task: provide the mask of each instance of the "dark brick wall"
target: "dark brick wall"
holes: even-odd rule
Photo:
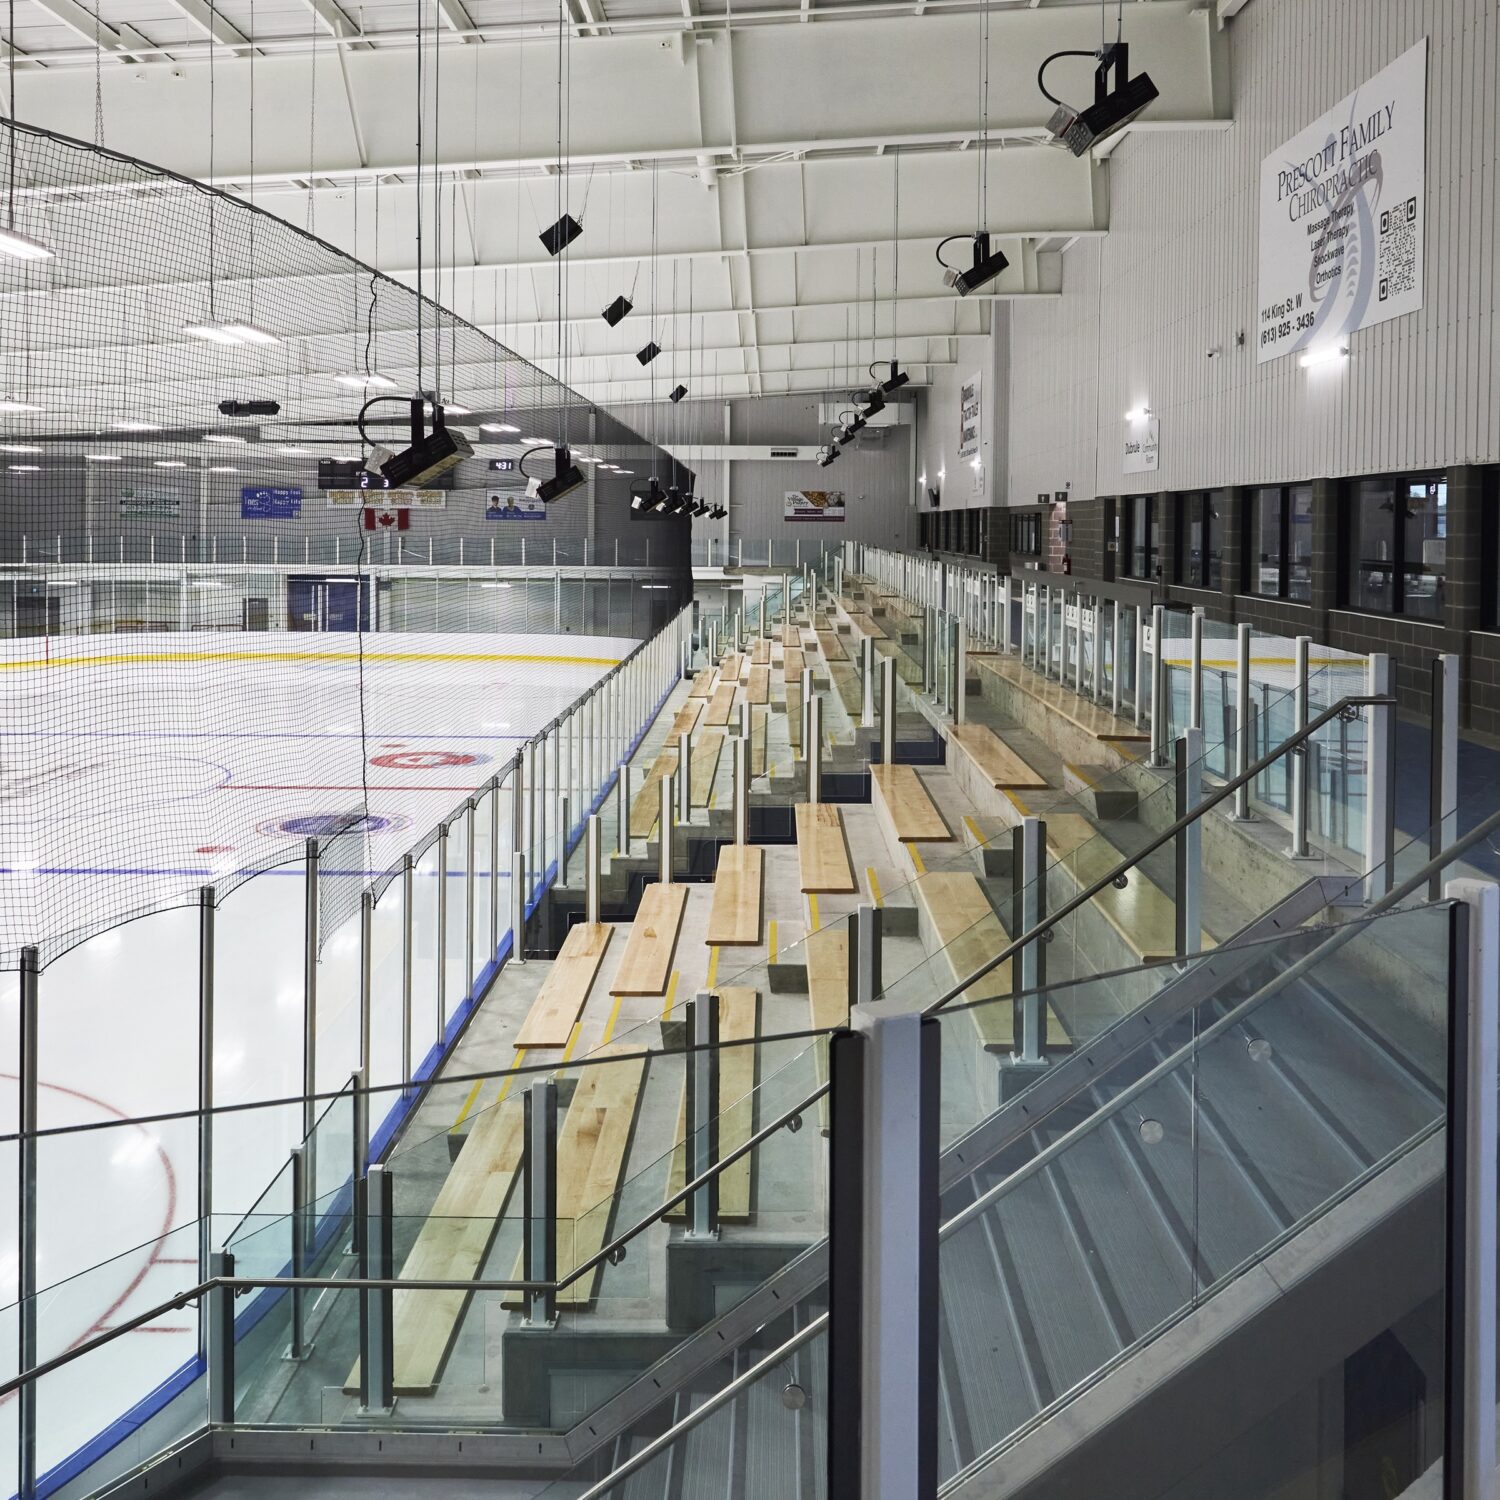
[[[1208,591],[1165,581],[1157,592],[1164,603],[1203,608],[1208,619],[1225,624],[1249,622],[1256,630],[1289,636],[1308,635],[1316,642],[1357,653],[1385,652],[1393,658],[1398,696],[1405,712],[1425,716],[1430,706],[1430,669],[1433,656],[1444,651],[1460,656],[1461,722],[1478,733],[1500,736],[1500,632],[1486,633],[1487,591],[1500,586],[1492,576],[1496,560],[1486,554],[1500,530],[1500,471],[1466,464],[1449,468],[1445,618],[1440,624],[1341,609],[1344,567],[1341,553],[1343,485],[1338,479],[1313,480],[1313,518],[1311,600],[1304,604],[1243,593],[1245,489],[1229,489],[1221,543],[1221,589]],[[1112,581],[1119,572],[1108,546],[1114,535],[1115,496],[1069,507],[1074,520],[1073,575]],[[1176,506],[1168,496],[1159,505],[1162,578],[1175,577]]]

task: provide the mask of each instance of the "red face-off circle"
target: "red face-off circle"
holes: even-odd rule
[[[460,767],[476,765],[486,760],[485,756],[447,750],[404,750],[371,757],[371,764],[382,769],[395,770],[424,770]]]

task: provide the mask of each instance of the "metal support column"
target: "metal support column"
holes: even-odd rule
[[[815,804],[821,801],[821,773],[822,751],[821,698],[814,697],[809,701],[806,740],[804,755],[807,772],[807,800]]]
[[[687,1174],[690,1179],[705,1175],[718,1161],[719,1080],[717,1051],[719,1030],[718,996],[703,990],[686,1003],[686,1033],[694,1050],[687,1057],[685,1138],[689,1145]],[[687,1203],[687,1231],[689,1238],[715,1238],[718,1232],[718,1178],[717,1174],[692,1194]]]
[[[501,796],[500,779],[496,777],[490,781],[489,796],[489,828],[488,847],[489,851],[487,877],[489,888],[489,951],[486,955],[486,962],[493,960],[498,943],[500,930],[499,874],[500,870],[500,806]]]
[[[966,723],[967,653],[967,630],[963,621],[955,617],[951,624],[949,657],[950,679],[950,702],[952,718],[955,724]]]
[[[526,1215],[523,1225],[524,1234],[523,1259],[526,1280],[537,1282],[555,1282],[557,1275],[557,1086],[554,1078],[536,1079],[524,1093],[524,1116]],[[525,1295],[526,1323],[533,1325],[551,1325],[555,1320],[555,1295],[551,1290],[529,1292]]]
[[[799,734],[801,758],[805,759],[807,754],[808,726],[810,705],[814,697],[813,680],[813,668],[804,666],[801,676],[801,697],[799,709]]]
[[[1044,820],[1027,816],[1012,834],[1013,872],[1013,929],[1018,937],[1034,929],[1046,917],[1045,857],[1046,837]],[[1019,995],[1037,991],[1045,981],[1044,939],[1024,947],[1011,967],[1013,993]],[[1036,1004],[1037,1013],[1030,1024],[1031,1053],[1039,1059],[1042,1037],[1039,999]],[[1022,1056],[1028,1052],[1026,1007],[1023,1002],[1022,1027]]]
[[[1396,745],[1396,715],[1393,707],[1370,707],[1366,740],[1365,833],[1365,900],[1373,900],[1389,891],[1394,885]],[[1368,657],[1366,690],[1369,695],[1391,695],[1393,685],[1392,659],[1386,653],[1373,653]]]
[[[880,740],[881,750],[881,762],[886,765],[893,765],[895,757],[896,723],[898,708],[896,678],[896,663],[894,657],[884,657],[881,664]]]
[[[316,1118],[317,1012],[317,980],[319,937],[319,845],[317,839],[307,839],[305,847],[304,933],[303,1058],[302,1082],[303,1086],[303,1138],[311,1136]]]
[[[1234,727],[1235,743],[1234,773],[1236,777],[1243,775],[1253,760],[1251,708],[1251,668],[1252,626],[1242,622],[1236,626],[1236,697]],[[1250,820],[1250,788],[1247,783],[1234,793],[1233,816],[1236,821]]]
[[[1142,684],[1150,627],[1146,622],[1146,611],[1138,604],[1134,609],[1134,648],[1132,669],[1134,722],[1139,727],[1145,724],[1147,712],[1146,697]]]
[[[360,1400],[362,1412],[388,1414],[395,1408],[394,1379],[393,1291],[389,1288],[361,1290],[361,1333]],[[388,1167],[377,1164],[370,1166],[365,1183],[364,1223],[362,1277],[374,1280],[395,1278],[393,1235],[392,1186]]]
[[[403,1087],[411,1084],[413,1077],[413,1065],[411,1039],[413,1014],[415,921],[414,916],[414,857],[409,853],[403,856],[401,871],[402,928],[401,1053],[402,1058],[401,1073]],[[498,877],[499,865],[496,857],[495,868]],[[495,938],[498,944],[498,922]]]
[[[1201,952],[1202,926],[1202,822],[1200,818],[1184,828],[1174,840],[1176,951],[1180,957]],[[1175,816],[1179,820],[1189,815],[1201,802],[1204,738],[1202,728],[1190,728],[1174,744]]]
[[[1169,740],[1170,717],[1167,701],[1167,666],[1165,656],[1165,611],[1163,605],[1152,606],[1151,641],[1152,645],[1150,707],[1151,750],[1150,765],[1162,769],[1171,763]]]
[[[1188,724],[1190,728],[1199,730],[1203,729],[1203,635],[1204,613],[1202,607],[1195,607],[1192,612],[1190,620],[1190,630],[1191,662],[1189,688],[1189,705]]]
[[[1122,649],[1123,645],[1123,623],[1121,606],[1118,600],[1110,600],[1111,614],[1110,703],[1112,712],[1117,718],[1120,714],[1123,671]]]
[[[207,1394],[207,1422],[212,1426],[229,1426],[235,1419],[234,1332],[234,1291],[218,1282],[234,1275],[234,1256],[227,1252],[215,1252],[210,1256],[207,1274],[216,1281],[204,1297],[205,1347],[205,1366]],[[28,1495],[24,1473],[20,1495]],[[19,1394],[24,1402],[25,1389]]]
[[[355,1177],[359,1176],[367,1165],[370,1134],[370,1101],[367,1089],[373,1078],[373,922],[375,902],[373,892],[366,888],[360,899],[359,939],[360,945],[358,1070],[362,1086],[352,1094]]]
[[[658,860],[658,878],[662,884],[670,884],[673,877],[673,849],[674,835],[673,824],[675,805],[675,785],[678,773],[672,771],[659,779]]]
[[[875,656],[873,636],[863,636],[860,643],[861,703],[860,727],[873,727],[875,722],[874,691]]]
[[[1309,834],[1309,776],[1310,747],[1304,740],[1291,750],[1291,786],[1292,858],[1305,859],[1310,857]],[[1298,636],[1295,643],[1294,730],[1299,732],[1305,729],[1309,720],[1309,652],[1312,637]]]
[[[1497,1457],[1496,1425],[1497,1217],[1497,1104],[1495,1080],[1500,1061],[1500,890],[1491,882],[1463,879],[1448,882],[1443,894],[1460,905],[1453,914],[1450,930],[1454,951],[1450,972],[1450,1077],[1448,1086],[1447,1191],[1449,1256],[1445,1292],[1449,1347],[1445,1400],[1448,1423],[1443,1495],[1473,1500],[1492,1494]]]
[[[512,852],[510,876],[511,894],[511,931],[512,937],[510,961],[518,966],[525,963],[524,941],[527,901],[526,885],[527,881],[527,860],[524,850],[518,848]]]
[[[294,1278],[308,1275],[310,1178],[307,1144],[291,1147],[289,1158],[290,1212],[290,1273]],[[306,1288],[295,1286],[288,1289],[289,1309],[289,1341],[282,1358],[291,1361],[302,1361],[312,1352],[313,1346],[305,1339]]]
[[[38,1260],[37,1178],[40,1081],[39,1076],[39,951],[31,945],[20,950],[18,1062],[19,1093],[18,1126],[17,1280],[18,1324],[17,1369],[28,1370],[37,1366],[39,1349],[37,1324]],[[38,1386],[34,1380],[17,1390],[17,1462],[18,1494],[22,1500],[35,1500],[37,1473],[37,1448]]]
[[[748,824],[750,771],[750,740],[742,735],[733,737],[733,800],[734,842],[738,845],[748,844]]]
[[[1459,657],[1445,652],[1431,662],[1431,718],[1429,754],[1430,776],[1429,799],[1429,856],[1435,858],[1457,837],[1459,680]],[[1429,891],[1430,900],[1439,900],[1441,884],[1439,876],[1434,875]]]
[[[925,695],[931,696],[935,689],[935,634],[937,626],[937,616],[932,607],[924,608],[922,635],[922,690]]]

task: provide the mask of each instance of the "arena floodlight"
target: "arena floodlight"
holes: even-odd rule
[[[44,261],[55,257],[52,249],[39,240],[19,232],[12,227],[0,229],[0,256],[22,261]]]
[[[587,484],[586,476],[572,461],[569,450],[565,445],[553,449],[555,464],[554,475],[551,479],[540,480],[528,475],[527,493],[530,498],[540,498],[544,504],[549,504]],[[535,448],[520,456],[519,466],[523,475],[525,460],[533,452],[544,451],[540,448]]]
[[[886,405],[883,392],[880,387],[876,386],[863,394],[864,406],[861,414],[867,419],[883,410]]]
[[[660,346],[653,340],[647,343],[636,355],[638,362],[643,366],[649,365],[661,352]]]
[[[582,234],[582,225],[569,214],[565,214],[538,236],[550,256],[556,256]]]
[[[381,462],[379,471],[392,488],[419,487],[459,464],[463,459],[472,456],[473,448],[463,434],[446,428],[444,407],[434,403],[432,407],[433,428],[430,434],[424,432],[424,400],[420,397],[410,400],[411,444],[406,448]],[[361,435],[369,441],[363,425],[364,412],[374,403],[398,398],[374,397],[361,410],[359,420]]]
[[[893,359],[888,361],[873,361],[869,367],[872,379],[876,378],[874,373],[877,366],[883,365],[889,369],[889,377],[879,385],[882,393],[889,394],[909,383],[909,377],[906,372],[901,371],[897,361]]]
[[[617,326],[632,311],[633,305],[630,299],[622,295],[612,301],[602,312],[603,319],[611,327]]]
[[[1046,126],[1051,135],[1076,157],[1082,157],[1096,145],[1121,131],[1159,97],[1159,90],[1146,72],[1129,78],[1128,44],[1118,40],[1096,52],[1063,50],[1047,57],[1038,69],[1037,81],[1040,91],[1056,108]],[[1043,80],[1047,67],[1056,60],[1070,55],[1096,58],[1094,103],[1080,111],[1049,92]]]
[[[227,399],[219,402],[218,409],[222,415],[231,417],[252,416],[262,416],[273,417],[280,414],[280,403],[274,400],[256,400],[242,401]]]
[[[962,296],[966,296],[997,278],[1009,265],[1008,257],[1001,251],[991,251],[989,232],[981,230],[972,235],[953,235],[942,241],[937,248],[937,259],[944,268],[943,282]],[[972,264],[967,270],[952,266],[943,259],[943,249],[952,241],[967,238],[972,240]]]
[[[646,480],[642,487],[632,486],[630,504],[632,512],[643,513],[656,510],[664,496],[658,479],[653,475]]]

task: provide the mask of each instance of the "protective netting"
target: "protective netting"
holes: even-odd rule
[[[337,837],[336,867],[350,869],[349,891],[388,867],[501,766],[517,745],[680,608],[689,590],[687,521],[630,515],[631,478],[672,462],[634,432],[472,326],[298,228],[197,183],[103,150],[21,126],[0,138],[0,207],[5,226],[51,252],[33,261],[0,254],[0,964],[13,967],[22,944],[40,945],[44,960],[125,915],[197,900],[197,890],[285,860],[311,837]],[[369,397],[399,397],[368,409],[367,437],[396,451],[410,442],[412,395],[435,398],[474,450],[440,481],[411,492],[372,491],[356,474],[369,452],[355,419]],[[526,499],[526,472],[550,479],[554,444],[569,444],[589,482],[546,507]],[[275,413],[246,414],[244,403],[275,403]]]

